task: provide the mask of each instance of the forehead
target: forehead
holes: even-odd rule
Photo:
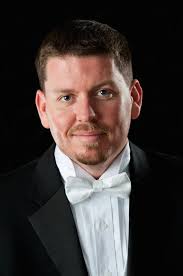
[[[59,57],[49,57],[46,68],[46,75],[45,88],[50,89],[54,87],[61,87],[70,89],[75,88],[76,90],[85,89],[89,89],[93,86],[97,85],[103,82],[111,81],[115,83],[122,80],[123,78],[121,74],[118,70],[114,62],[113,58],[105,55],[80,56],[74,56],[67,55]]]
[[[66,56],[56,57],[50,57],[47,62],[46,69],[46,74],[48,78],[49,76],[52,72],[60,74],[65,75],[69,74],[76,75],[80,74],[82,72],[84,74],[92,74],[96,75],[101,74],[99,75],[111,74],[115,68],[114,61],[111,57],[105,55],[87,56],[76,56],[64,55]]]

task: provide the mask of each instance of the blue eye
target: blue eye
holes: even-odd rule
[[[66,96],[63,96],[59,99],[62,101],[66,102],[70,101],[72,97],[69,95],[64,95]]]
[[[112,92],[106,89],[100,89],[102,90],[98,91],[97,96],[105,98],[111,98],[113,96]]]

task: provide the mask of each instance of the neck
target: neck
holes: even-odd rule
[[[83,169],[92,176],[96,179],[100,178],[100,177],[109,167],[118,156],[121,152],[121,150],[114,155],[109,158],[104,162],[99,163],[95,165],[90,165],[81,163],[77,161],[74,162],[76,163]]]
[[[96,179],[100,178],[100,177],[107,169],[111,164],[113,160],[110,160],[110,163],[108,160],[103,163],[95,165],[87,165],[77,162],[76,163],[87,172]]]

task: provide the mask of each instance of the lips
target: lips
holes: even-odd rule
[[[99,131],[101,132],[97,131],[90,131],[92,132],[88,131],[87,132],[85,131],[82,131],[74,133],[73,132],[72,136],[96,136],[103,135],[106,133]]]
[[[74,133],[73,132],[72,137],[73,139],[77,139],[75,140],[80,143],[85,143],[83,144],[88,143],[86,144],[91,143],[92,143],[92,144],[97,142],[97,144],[106,133],[99,131],[101,132],[97,131],[79,131]]]
[[[107,134],[109,130],[106,127],[97,125],[98,124],[91,123],[93,124],[89,123],[91,124],[81,124],[73,127],[69,130],[68,135],[71,136],[99,136],[105,134]]]

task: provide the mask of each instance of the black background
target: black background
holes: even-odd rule
[[[37,157],[53,142],[48,130],[43,129],[39,120],[34,102],[35,92],[39,86],[34,66],[34,59],[37,48],[46,32],[58,23],[70,18],[94,19],[108,24],[124,33],[128,39],[133,54],[134,77],[139,79],[144,91],[143,107],[140,118],[132,123],[130,134],[131,140],[141,146],[173,154],[183,155],[182,135],[183,125],[182,80],[183,22],[181,8],[173,3],[160,6],[149,2],[144,5],[129,3],[124,5],[124,2],[107,4],[87,2],[84,4],[59,2],[59,5],[54,2],[40,8],[31,4],[1,8],[0,31],[1,40],[0,47],[0,88],[1,148],[0,171],[5,172],[13,169]]]

